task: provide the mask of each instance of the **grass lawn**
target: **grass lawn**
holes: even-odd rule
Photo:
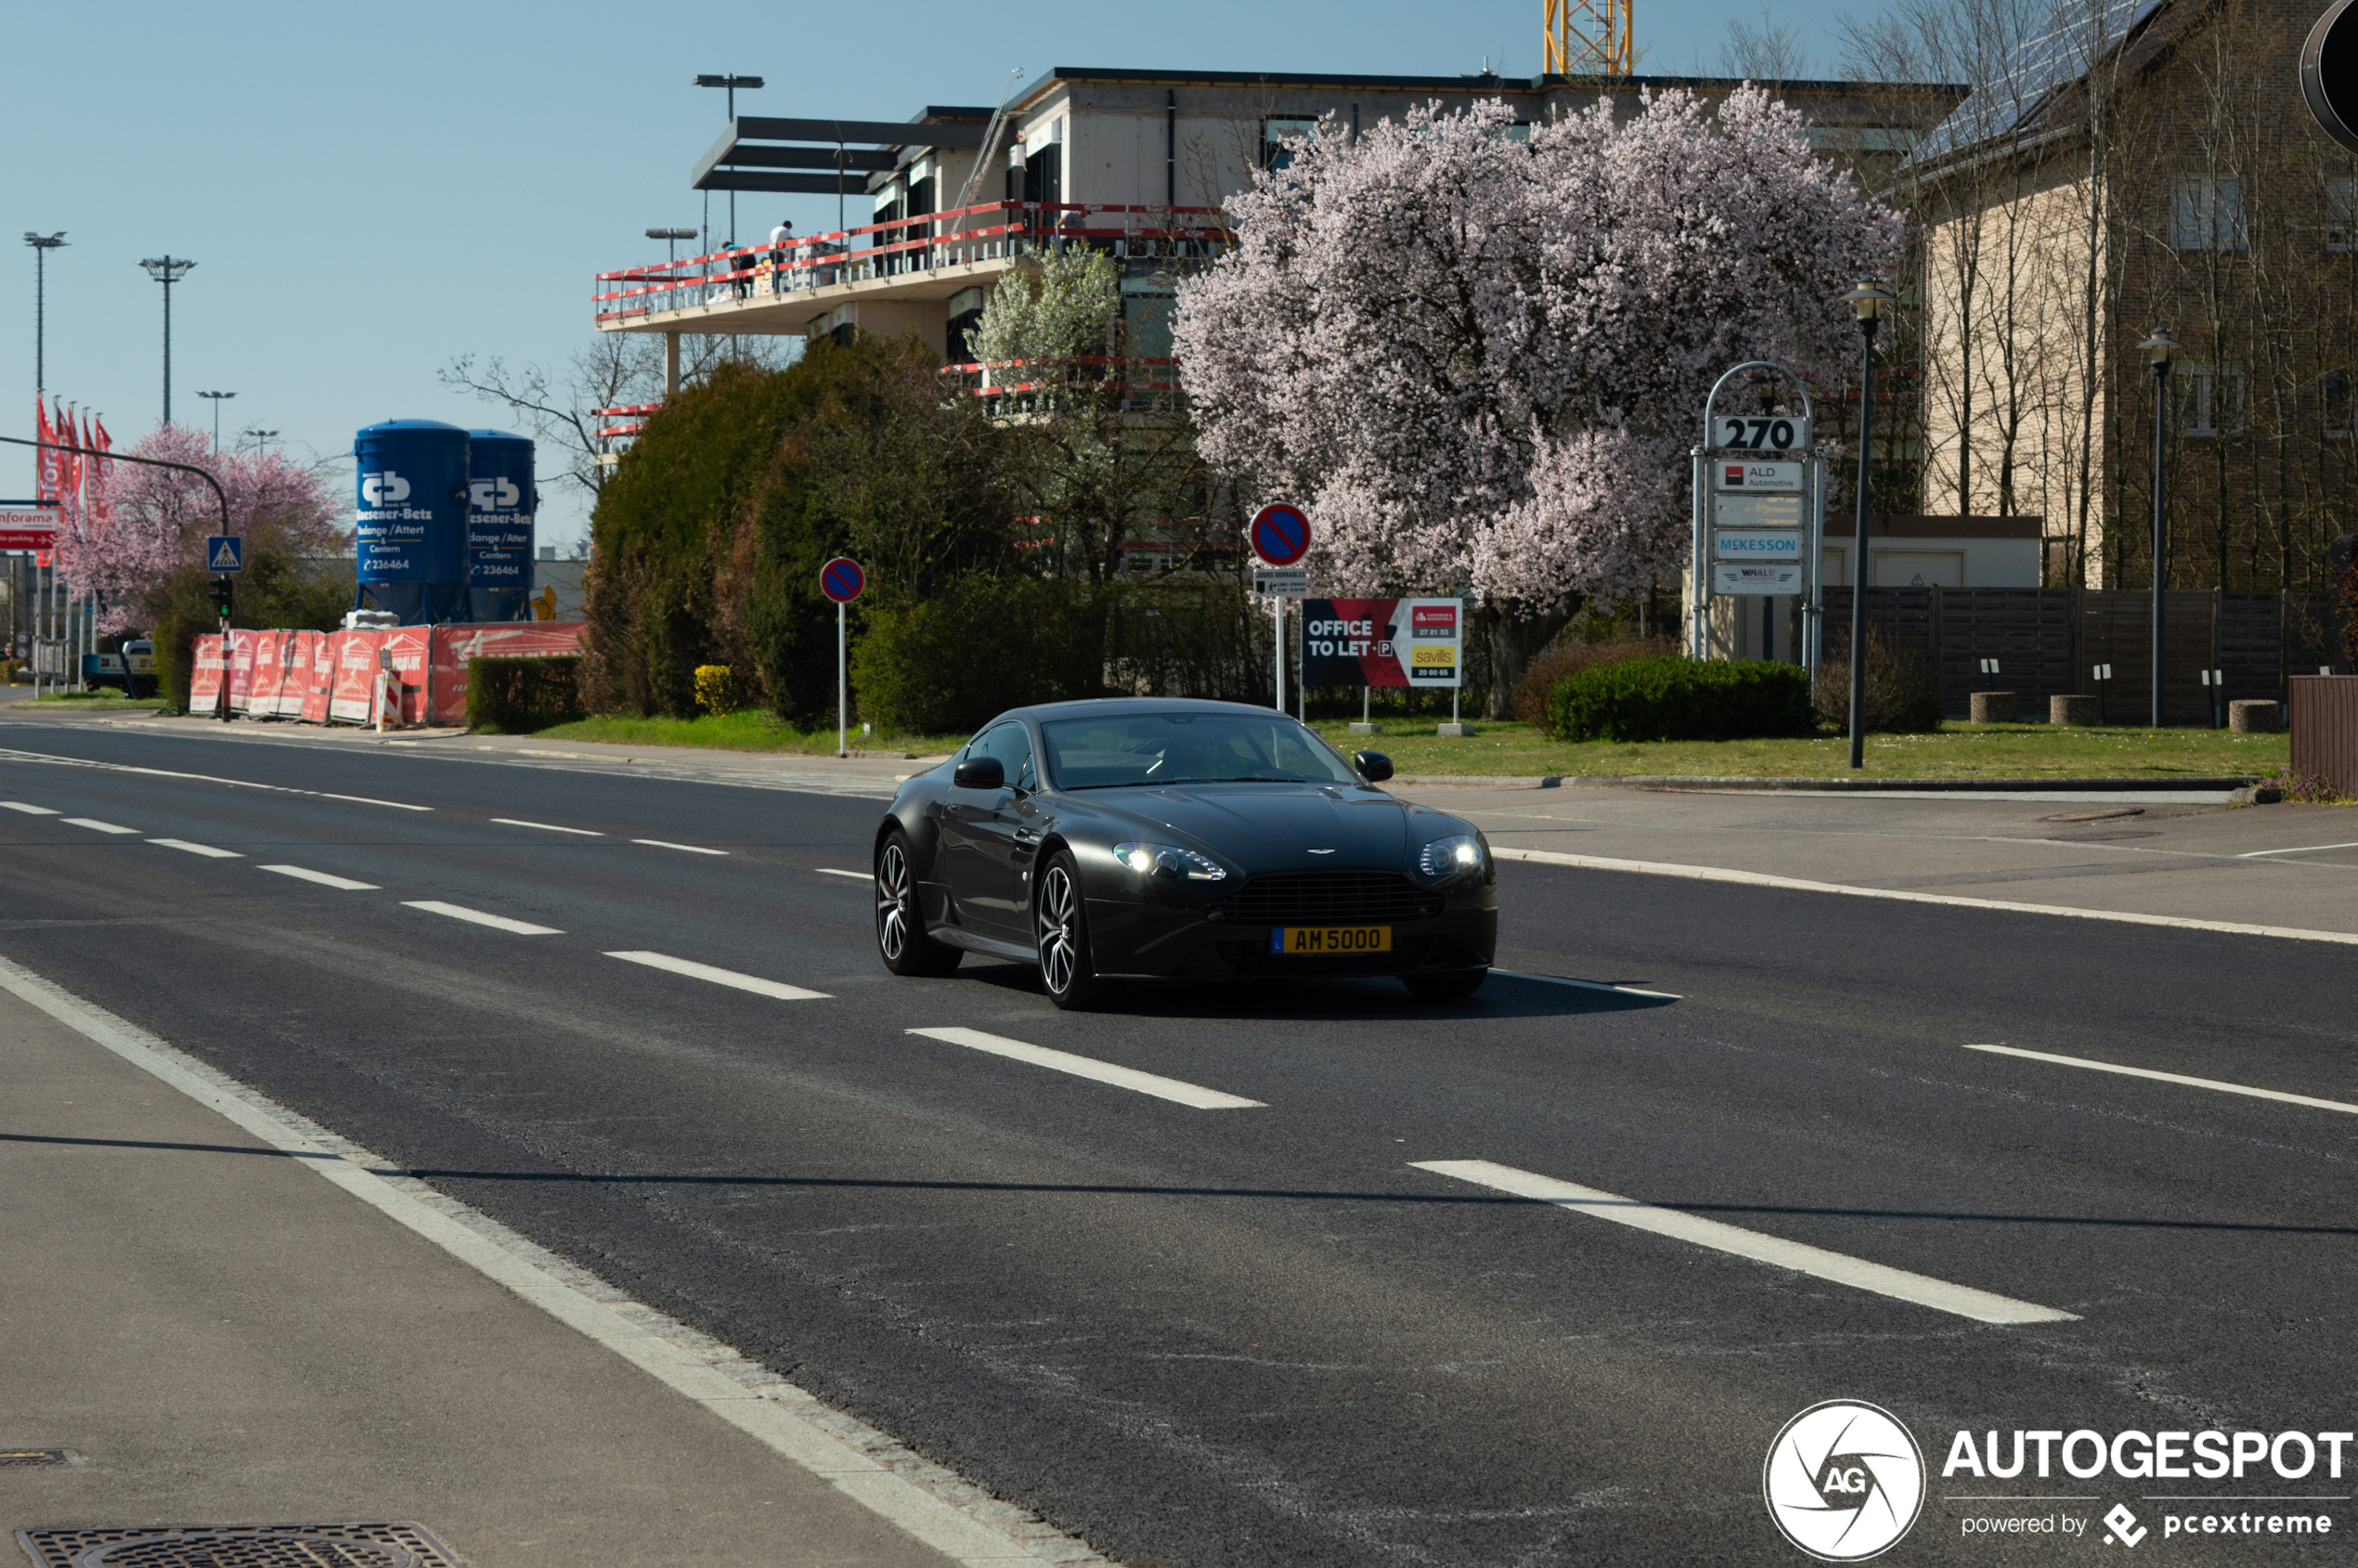
[[[833,757],[838,736],[834,725],[806,732],[784,723],[765,710],[748,709],[723,716],[700,716],[693,719],[602,714],[538,732],[538,739],[611,743],[647,746],[680,746]],[[920,756],[945,754],[965,743],[968,736],[862,735],[855,728],[848,741],[852,751],[911,753]]]
[[[160,696],[128,698],[120,690],[109,688],[93,693],[76,691],[43,695],[32,700],[45,706],[51,704],[95,708],[150,710],[173,706],[169,699]]]
[[[1863,776],[1892,778],[2118,778],[2264,774],[2281,771],[2288,762],[2288,738],[2283,734],[2242,737],[2210,729],[2071,728],[2041,724],[1975,725],[1955,721],[1936,733],[1869,735]],[[1363,746],[1385,752],[1402,775],[1655,775],[1792,777],[1848,777],[1846,738],[1836,736],[1717,742],[1558,744],[1532,726],[1509,722],[1472,724],[1464,738],[1438,738],[1430,720],[1392,725],[1392,732],[1371,738],[1350,735],[1346,720],[1313,725],[1347,754]]]

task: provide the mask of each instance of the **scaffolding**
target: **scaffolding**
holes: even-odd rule
[[[1561,76],[1598,76],[1613,79],[1629,76],[1634,65],[1631,0],[1545,0],[1544,45],[1545,73]]]

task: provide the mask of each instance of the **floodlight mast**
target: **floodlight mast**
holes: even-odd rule
[[[36,250],[36,400],[45,392],[45,259],[49,251],[65,246],[64,230],[45,236],[30,230],[23,235],[23,242]]]
[[[140,264],[163,288],[162,423],[171,424],[171,290],[197,263],[186,258],[175,258],[167,254],[162,257],[144,259]]]
[[[1634,69],[1633,24],[1631,0],[1545,0],[1543,29],[1544,73],[1560,76],[1600,76],[1610,80],[1628,77]]]

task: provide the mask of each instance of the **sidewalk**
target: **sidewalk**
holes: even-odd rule
[[[897,1484],[885,1469],[829,1479],[823,1439],[799,1464],[747,1432],[761,1418],[722,1419],[714,1396],[690,1398],[647,1372],[667,1344],[629,1358],[553,1316],[570,1293],[560,1285],[527,1299],[310,1168],[326,1159],[360,1183],[387,1187],[331,1154],[278,1147],[8,991],[0,990],[0,1450],[71,1449],[79,1463],[0,1466],[0,1531],[71,1527],[408,1522],[419,1524],[472,1568],[629,1568],[694,1562],[911,1568],[1041,1559],[925,1496],[913,1513],[954,1555],[930,1548],[855,1497]],[[778,1403],[739,1387],[733,1397],[756,1407]]]

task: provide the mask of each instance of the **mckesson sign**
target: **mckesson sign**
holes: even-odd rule
[[[1722,562],[1797,562],[1803,559],[1804,534],[1797,530],[1749,529],[1720,529],[1714,532],[1714,559]]]

